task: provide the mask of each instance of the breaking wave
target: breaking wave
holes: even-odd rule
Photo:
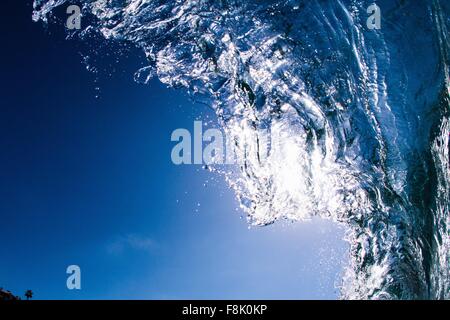
[[[344,224],[349,228],[350,264],[341,285],[341,297],[348,299],[450,299],[449,185],[450,181],[449,146],[450,119],[449,38],[449,2],[436,0],[377,0],[382,19],[381,30],[369,30],[366,25],[368,7],[372,2],[357,0],[261,0],[257,1],[217,0],[80,0],[69,3],[82,6],[84,29],[77,32],[82,38],[93,31],[107,39],[129,43],[143,50],[149,63],[135,74],[136,80],[146,82],[155,76],[170,87],[182,87],[212,105],[225,132],[233,138],[240,171],[225,174],[253,225],[266,225],[280,219],[301,220],[319,216]],[[66,4],[66,0],[35,0],[33,19],[46,21],[56,7]],[[262,141],[271,141],[269,148],[264,147]]]

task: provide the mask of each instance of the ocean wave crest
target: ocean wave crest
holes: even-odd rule
[[[341,288],[343,299],[450,299],[449,171],[450,93],[449,66],[449,5],[444,1],[376,1],[382,12],[381,30],[371,30],[366,27],[367,9],[372,2],[357,0],[318,1],[288,0],[246,1],[222,0],[86,0],[70,2],[80,4],[89,22],[78,34],[82,37],[88,32],[95,32],[110,40],[128,42],[144,51],[149,64],[136,72],[136,80],[146,82],[155,76],[170,87],[182,87],[210,103],[227,135],[233,139],[240,171],[226,176],[253,225],[267,225],[280,219],[303,220],[317,215],[348,225],[351,261]],[[54,8],[65,4],[66,0],[35,0],[33,19],[46,21]]]

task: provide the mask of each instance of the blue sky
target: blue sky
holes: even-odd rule
[[[86,70],[80,60],[85,45],[76,40],[65,41],[62,27],[52,26],[47,30],[31,21],[31,0],[24,4],[11,1],[9,13],[1,22],[4,47],[2,51],[0,138],[0,286],[19,294],[31,288],[37,299],[220,299],[288,299],[337,298],[334,283],[339,277],[345,255],[345,243],[341,240],[343,232],[331,223],[322,221],[292,224],[285,222],[262,228],[249,228],[231,190],[227,188],[222,178],[197,166],[176,166],[171,163],[170,152],[175,143],[170,141],[170,133],[177,128],[192,129],[194,120],[213,116],[206,106],[195,104],[182,92],[166,88],[156,80],[145,86],[133,82],[132,74],[142,63],[137,52],[132,51],[117,64],[105,56],[100,59],[103,66],[113,65],[117,70],[110,77],[100,70],[98,76]],[[82,290],[69,292],[66,287],[66,267],[73,264],[80,265],[82,274]]]

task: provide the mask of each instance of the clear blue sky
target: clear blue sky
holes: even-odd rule
[[[50,27],[50,35],[42,26],[31,22],[31,2],[7,1],[2,24],[1,76],[0,143],[0,286],[19,294],[31,288],[37,299],[97,299],[124,298],[128,299],[201,298],[209,299],[256,298],[266,299],[337,298],[334,281],[338,280],[345,254],[342,232],[330,223],[319,221],[293,224],[279,223],[269,227],[249,229],[233,195],[220,177],[205,171],[199,166],[174,166],[170,159],[171,148],[170,133],[177,128],[192,129],[193,121],[211,115],[207,107],[193,104],[182,92],[166,88],[156,80],[145,86],[133,83],[132,74],[141,65],[135,51],[117,65],[105,56],[100,65],[113,65],[118,70],[110,77],[100,70],[98,84],[101,89],[100,98],[96,99],[96,76],[85,70],[79,52],[85,50],[81,41],[65,41],[62,28]],[[82,291],[66,290],[66,267],[72,264],[80,265],[82,272]]]

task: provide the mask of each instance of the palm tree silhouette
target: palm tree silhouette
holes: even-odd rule
[[[33,293],[32,290],[27,290],[25,293],[25,298],[26,296],[27,300],[31,299],[33,297]]]

